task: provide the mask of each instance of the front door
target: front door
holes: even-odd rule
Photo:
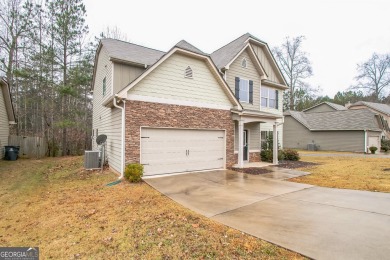
[[[244,146],[243,153],[243,159],[244,161],[248,161],[248,130],[244,130],[243,137],[243,143],[244,141],[243,146]]]

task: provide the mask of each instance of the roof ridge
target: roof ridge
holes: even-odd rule
[[[107,40],[105,39],[112,40],[120,42],[127,44],[135,45],[141,47],[152,50],[164,53],[166,53],[166,52],[153,48],[149,47],[134,43],[130,42],[129,42],[122,40],[111,38],[107,37],[109,38],[103,38],[100,40]]]
[[[250,35],[252,34],[248,33],[246,33],[238,37],[224,45],[219,48],[211,53],[212,54],[216,52],[230,44],[237,40],[245,35],[251,36]]]

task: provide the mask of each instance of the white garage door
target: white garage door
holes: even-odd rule
[[[225,158],[225,132],[217,130],[197,130],[167,129],[141,128],[141,162],[144,166],[144,176],[152,175],[203,170],[224,168]]]

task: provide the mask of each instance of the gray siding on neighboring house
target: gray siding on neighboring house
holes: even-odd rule
[[[117,93],[125,87],[144,72],[145,68],[137,67],[129,65],[116,63],[114,62],[113,66],[114,76],[113,82],[114,86],[114,94]]]
[[[9,127],[9,121],[6,108],[5,101],[5,97],[4,99],[2,88],[0,84],[0,158],[1,160],[4,156],[4,145],[8,145]]]
[[[306,113],[310,113],[325,112],[331,112],[336,111],[335,109],[324,103],[324,104],[319,105],[310,109],[304,112]]]
[[[320,150],[343,151],[364,152],[364,142],[365,138],[364,135],[364,131],[311,131],[307,129],[307,128],[290,116],[285,116],[283,136],[283,142],[284,148],[307,149],[307,144],[311,144],[313,142],[318,145]]]
[[[240,101],[244,109],[260,110],[260,89],[261,83],[260,76],[253,63],[246,49],[233,62],[230,66],[230,68],[227,72],[227,76],[226,80],[233,93],[235,93],[235,76],[247,80],[253,80],[253,104],[248,103]],[[247,62],[247,68],[243,68],[241,64],[244,57]]]
[[[107,108],[102,105],[103,100],[109,97],[112,92],[112,84],[113,80],[112,75],[112,69],[113,65],[103,47],[99,54],[97,65],[96,75],[94,84],[93,101],[93,120],[92,125],[94,134],[92,143],[93,145],[93,150],[97,148],[96,141],[96,129],[98,129],[98,135],[103,134],[107,135],[107,143],[106,143],[108,158],[108,162],[111,168],[119,172],[121,168],[121,110],[117,108]],[[103,80],[106,76],[106,93],[103,97]]]

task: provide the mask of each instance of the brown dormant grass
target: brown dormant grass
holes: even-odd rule
[[[298,259],[302,259],[300,255],[227,227],[195,213],[170,200],[145,184],[130,184],[126,182],[110,187],[105,186],[106,183],[116,180],[117,176],[107,170],[102,174],[98,172],[89,172],[82,169],[82,157],[68,157],[64,158],[49,158],[41,160],[19,160],[15,162],[0,161],[0,246],[39,246],[42,259],[186,259]]]
[[[385,192],[390,192],[390,159],[386,158],[364,158],[342,157],[313,157],[309,156],[305,157],[303,153],[301,160],[309,162],[319,163],[320,165],[302,169],[304,171],[310,172],[313,174],[289,180],[292,181],[327,187],[349,189],[374,191]]]

